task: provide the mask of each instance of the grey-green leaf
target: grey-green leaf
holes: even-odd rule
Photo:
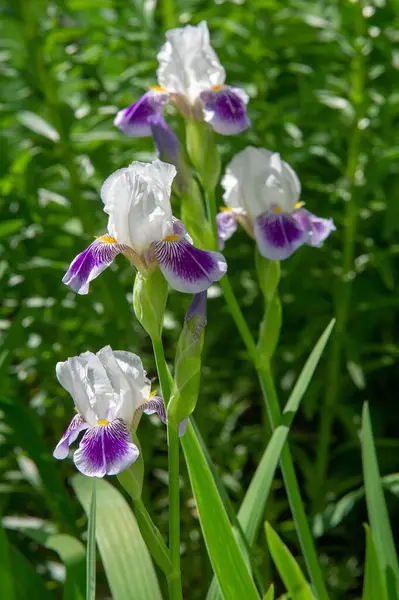
[[[365,525],[366,539],[366,552],[365,569],[364,584],[362,600],[388,600],[385,578],[381,566],[380,561],[373,538],[371,531],[368,525]]]

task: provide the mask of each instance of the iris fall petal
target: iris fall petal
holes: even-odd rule
[[[150,90],[141,97],[134,103],[128,107],[118,112],[113,124],[127,135],[131,137],[145,137],[153,135],[149,118],[155,115],[162,115],[163,107],[168,101],[169,97],[168,93],[162,91]]]
[[[250,126],[250,122],[246,112],[246,105],[249,99],[246,93],[242,90],[223,85],[220,89],[212,90],[208,90],[201,93],[200,97],[203,103],[204,109],[204,120],[209,123],[216,132],[222,135],[235,135],[245,130]]]
[[[255,219],[254,232],[260,254],[271,260],[283,260],[287,258],[303,244],[309,242],[309,233],[301,228],[299,226],[292,216],[282,213],[266,212]]]

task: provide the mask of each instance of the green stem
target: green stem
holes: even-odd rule
[[[168,578],[173,571],[173,567],[169,551],[158,529],[154,524],[141,498],[134,501],[134,507],[136,518],[140,528],[140,531],[151,554],[154,560],[163,571]]]
[[[180,488],[179,465],[179,447],[178,424],[172,422],[168,419],[167,431],[168,443],[169,494],[169,539],[170,555],[172,563],[172,572],[167,576],[170,600],[183,600],[180,567]],[[158,375],[165,404],[167,406],[169,402],[171,389],[168,368],[165,359],[162,341],[159,337],[152,340]]]
[[[316,483],[314,487],[317,493],[314,499],[314,510],[319,510],[323,505],[325,494],[329,454],[332,436],[332,432],[335,416],[335,408],[339,398],[341,383],[341,373],[342,357],[346,336],[347,323],[349,318],[354,260],[358,213],[356,175],[361,148],[362,130],[357,126],[364,113],[364,100],[365,70],[363,48],[360,44],[353,58],[351,67],[352,83],[351,99],[355,110],[354,124],[351,134],[348,152],[347,168],[345,174],[351,190],[351,198],[345,204],[343,252],[341,278],[337,287],[335,299],[336,313],[336,325],[332,344],[327,376],[326,392],[323,409],[320,414],[320,425],[316,469]],[[365,20],[362,13],[362,4],[360,2],[356,22],[356,36],[359,42],[364,34],[365,26]]]
[[[318,560],[313,538],[309,526],[300,492],[299,484],[296,477],[292,456],[287,442],[281,456],[281,467],[289,501],[300,543],[305,560],[318,600],[328,600],[328,594]],[[227,276],[224,276],[220,283],[227,305],[258,374],[265,403],[273,431],[279,423],[281,418],[281,412],[275,387],[269,364],[259,365],[259,354],[253,336],[243,315]],[[209,209],[209,214],[213,214]]]
[[[206,203],[208,220],[210,221],[213,237],[213,245],[214,249],[218,250],[218,245],[217,241],[218,239],[218,235],[216,219],[216,215],[217,213],[215,199],[215,194],[214,190],[207,190],[205,194]]]

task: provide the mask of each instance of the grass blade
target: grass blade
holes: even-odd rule
[[[86,579],[86,600],[95,600],[96,590],[96,479],[94,478],[92,482],[92,492],[89,517],[88,522],[87,558]]]
[[[191,424],[189,422],[186,434],[182,439],[182,443],[191,483],[196,502],[202,529],[210,560],[223,595],[224,600],[259,600],[259,596],[235,537],[209,468]]]
[[[388,600],[387,592],[384,575],[381,566],[378,554],[376,548],[369,526],[365,524],[366,540],[366,549],[365,572],[364,586],[362,600]]]
[[[290,597],[294,600],[315,600],[310,588],[298,564],[289,550],[277,534],[267,522],[265,525],[266,533],[269,549],[275,565]]]
[[[97,544],[110,588],[113,600],[125,600],[131,596],[134,589],[134,600],[162,600],[159,586],[155,571],[147,548],[142,538],[133,513],[123,496],[114,486],[103,479],[98,479],[96,483],[96,538]],[[90,511],[91,489],[91,480],[77,473],[72,479],[72,486],[87,515]]]
[[[274,600],[274,586],[275,585],[271,584],[266,594],[263,599],[264,600]]]
[[[399,596],[399,569],[397,556],[382,485],[374,442],[368,403],[365,403],[363,409],[361,433],[362,459],[366,499],[369,519],[373,538],[378,555],[381,562],[381,566],[386,580],[389,598],[397,600]]]
[[[9,552],[9,546],[8,541],[3,528],[0,523],[0,589],[2,594],[4,598],[11,600],[15,599],[13,580],[12,577],[11,564]]]

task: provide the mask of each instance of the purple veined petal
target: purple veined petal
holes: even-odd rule
[[[167,425],[167,419],[165,407],[164,402],[162,397],[158,396],[154,396],[140,407],[140,408],[145,414],[150,415],[157,413],[163,423]],[[187,418],[180,422],[179,427],[179,437],[181,437],[186,433],[187,423],[188,419]]]
[[[163,106],[169,101],[169,94],[162,90],[154,89],[150,89],[134,103],[128,107],[118,112],[114,120],[114,125],[121,130],[127,135],[131,137],[147,137],[152,135],[152,130],[149,121],[150,117],[157,114],[162,114]]]
[[[225,246],[225,241],[231,238],[237,229],[237,222],[235,214],[232,210],[223,210],[217,214],[216,219],[218,235],[218,239],[219,249],[223,250]]]
[[[173,216],[172,218],[173,232],[176,235],[184,237],[191,245],[193,245],[193,241],[191,237],[187,232],[184,223],[180,220]]]
[[[208,90],[201,93],[200,97],[203,103],[205,121],[209,123],[216,132],[223,135],[234,135],[246,130],[250,126],[250,122],[246,112],[246,105],[248,101],[248,97],[244,91],[239,89],[228,86],[216,86],[212,90]]]
[[[118,244],[110,235],[105,235],[98,238],[85,250],[74,259],[62,280],[67,285],[79,294],[83,295],[88,293],[89,287],[89,283],[94,279],[111,264],[116,256],[123,251],[129,251],[129,249],[123,245]]]
[[[67,457],[69,451],[69,447],[77,438],[80,432],[87,429],[89,426],[80,414],[76,414],[73,418],[67,429],[59,442],[56,447],[53,453],[54,458],[59,459],[63,459]]]
[[[100,424],[87,430],[80,443],[79,448],[74,454],[74,463],[78,470],[89,477],[102,477],[106,475],[116,475],[131,465],[139,457],[139,451],[136,445],[132,441],[132,436],[124,422],[120,418],[106,424]]]
[[[303,244],[308,242],[309,238],[309,233],[301,229],[292,216],[284,213],[267,212],[257,217],[255,221],[254,230],[255,238],[261,255],[271,260],[283,260],[287,258]]]
[[[227,271],[227,264],[223,256],[219,252],[206,251],[195,248],[185,237],[176,234],[167,237],[162,241],[152,243],[152,249],[156,259],[164,276],[173,289],[185,293],[197,293],[206,290],[215,282],[220,280]]]
[[[320,247],[330,234],[331,232],[337,230],[332,219],[321,218],[313,214],[309,211],[303,208],[300,208],[293,213],[293,217],[298,224],[302,229],[310,234],[309,236],[308,245],[315,247]]]

